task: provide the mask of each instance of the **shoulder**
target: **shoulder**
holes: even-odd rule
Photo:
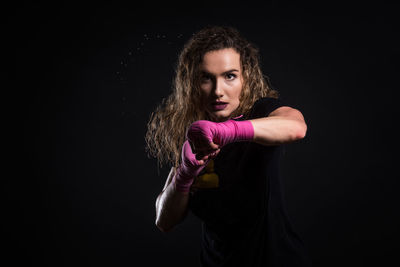
[[[285,103],[285,100],[280,97],[275,98],[273,97],[263,97],[258,99],[254,102],[253,107],[256,106],[264,105],[265,106],[269,106],[274,105],[281,104]]]
[[[271,112],[282,106],[287,106],[286,101],[281,98],[263,97],[255,101],[250,111],[248,119],[252,119],[257,118],[264,117],[268,116]]]

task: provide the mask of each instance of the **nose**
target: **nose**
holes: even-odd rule
[[[215,94],[218,98],[219,97],[223,96],[223,81],[218,81],[218,79],[216,79],[215,82],[214,88]]]

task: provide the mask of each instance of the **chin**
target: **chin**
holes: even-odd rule
[[[229,118],[230,112],[227,110],[222,110],[220,111],[208,111],[208,114],[210,118],[214,121],[225,121]]]
[[[224,121],[228,120],[229,117],[225,116],[220,116],[215,119],[220,122],[224,122]]]

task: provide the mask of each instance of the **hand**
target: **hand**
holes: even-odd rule
[[[196,155],[196,159],[199,160],[208,154],[215,152],[220,148],[219,144],[214,143],[214,138],[217,137],[217,124],[213,122],[205,120],[200,120],[191,124],[187,132],[186,136],[191,148],[192,152]]]
[[[196,159],[195,155],[192,150],[188,140],[186,140],[183,145],[182,147],[182,151],[181,155],[182,163],[183,168],[187,170],[187,174],[188,173],[198,176],[196,175],[201,172],[201,170],[205,167],[206,163],[208,163],[210,155],[205,155],[200,158],[201,159]]]
[[[205,155],[198,161],[195,156],[190,147],[188,140],[186,140],[182,147],[182,157],[181,155],[182,162],[180,166],[178,167],[177,172],[175,176],[175,184],[178,191],[184,192],[188,192],[194,180],[208,163],[210,159],[216,157],[219,152],[219,150],[213,153]]]
[[[253,140],[254,134],[254,128],[250,120],[240,121],[230,120],[218,123],[205,120],[199,120],[191,124],[187,132],[187,138],[194,154],[196,154],[196,159],[201,159],[203,156],[213,152],[231,142],[244,141],[249,141]]]

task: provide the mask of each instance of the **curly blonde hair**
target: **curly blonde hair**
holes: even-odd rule
[[[187,41],[179,55],[175,71],[175,75],[172,86],[172,93],[167,97],[163,99],[150,116],[145,137],[148,156],[152,156],[158,159],[158,165],[161,166],[165,162],[176,168],[180,163],[182,146],[184,142],[187,129],[194,121],[208,119],[201,105],[200,76],[200,67],[204,55],[208,52],[228,48],[232,48],[240,54],[240,61],[242,74],[244,81],[239,99],[240,103],[237,109],[230,116],[235,117],[240,115],[247,116],[255,101],[262,97],[269,97],[278,98],[280,94],[269,85],[268,77],[262,74],[258,47],[245,39],[235,28],[228,26],[215,26],[209,25],[196,33]]]

